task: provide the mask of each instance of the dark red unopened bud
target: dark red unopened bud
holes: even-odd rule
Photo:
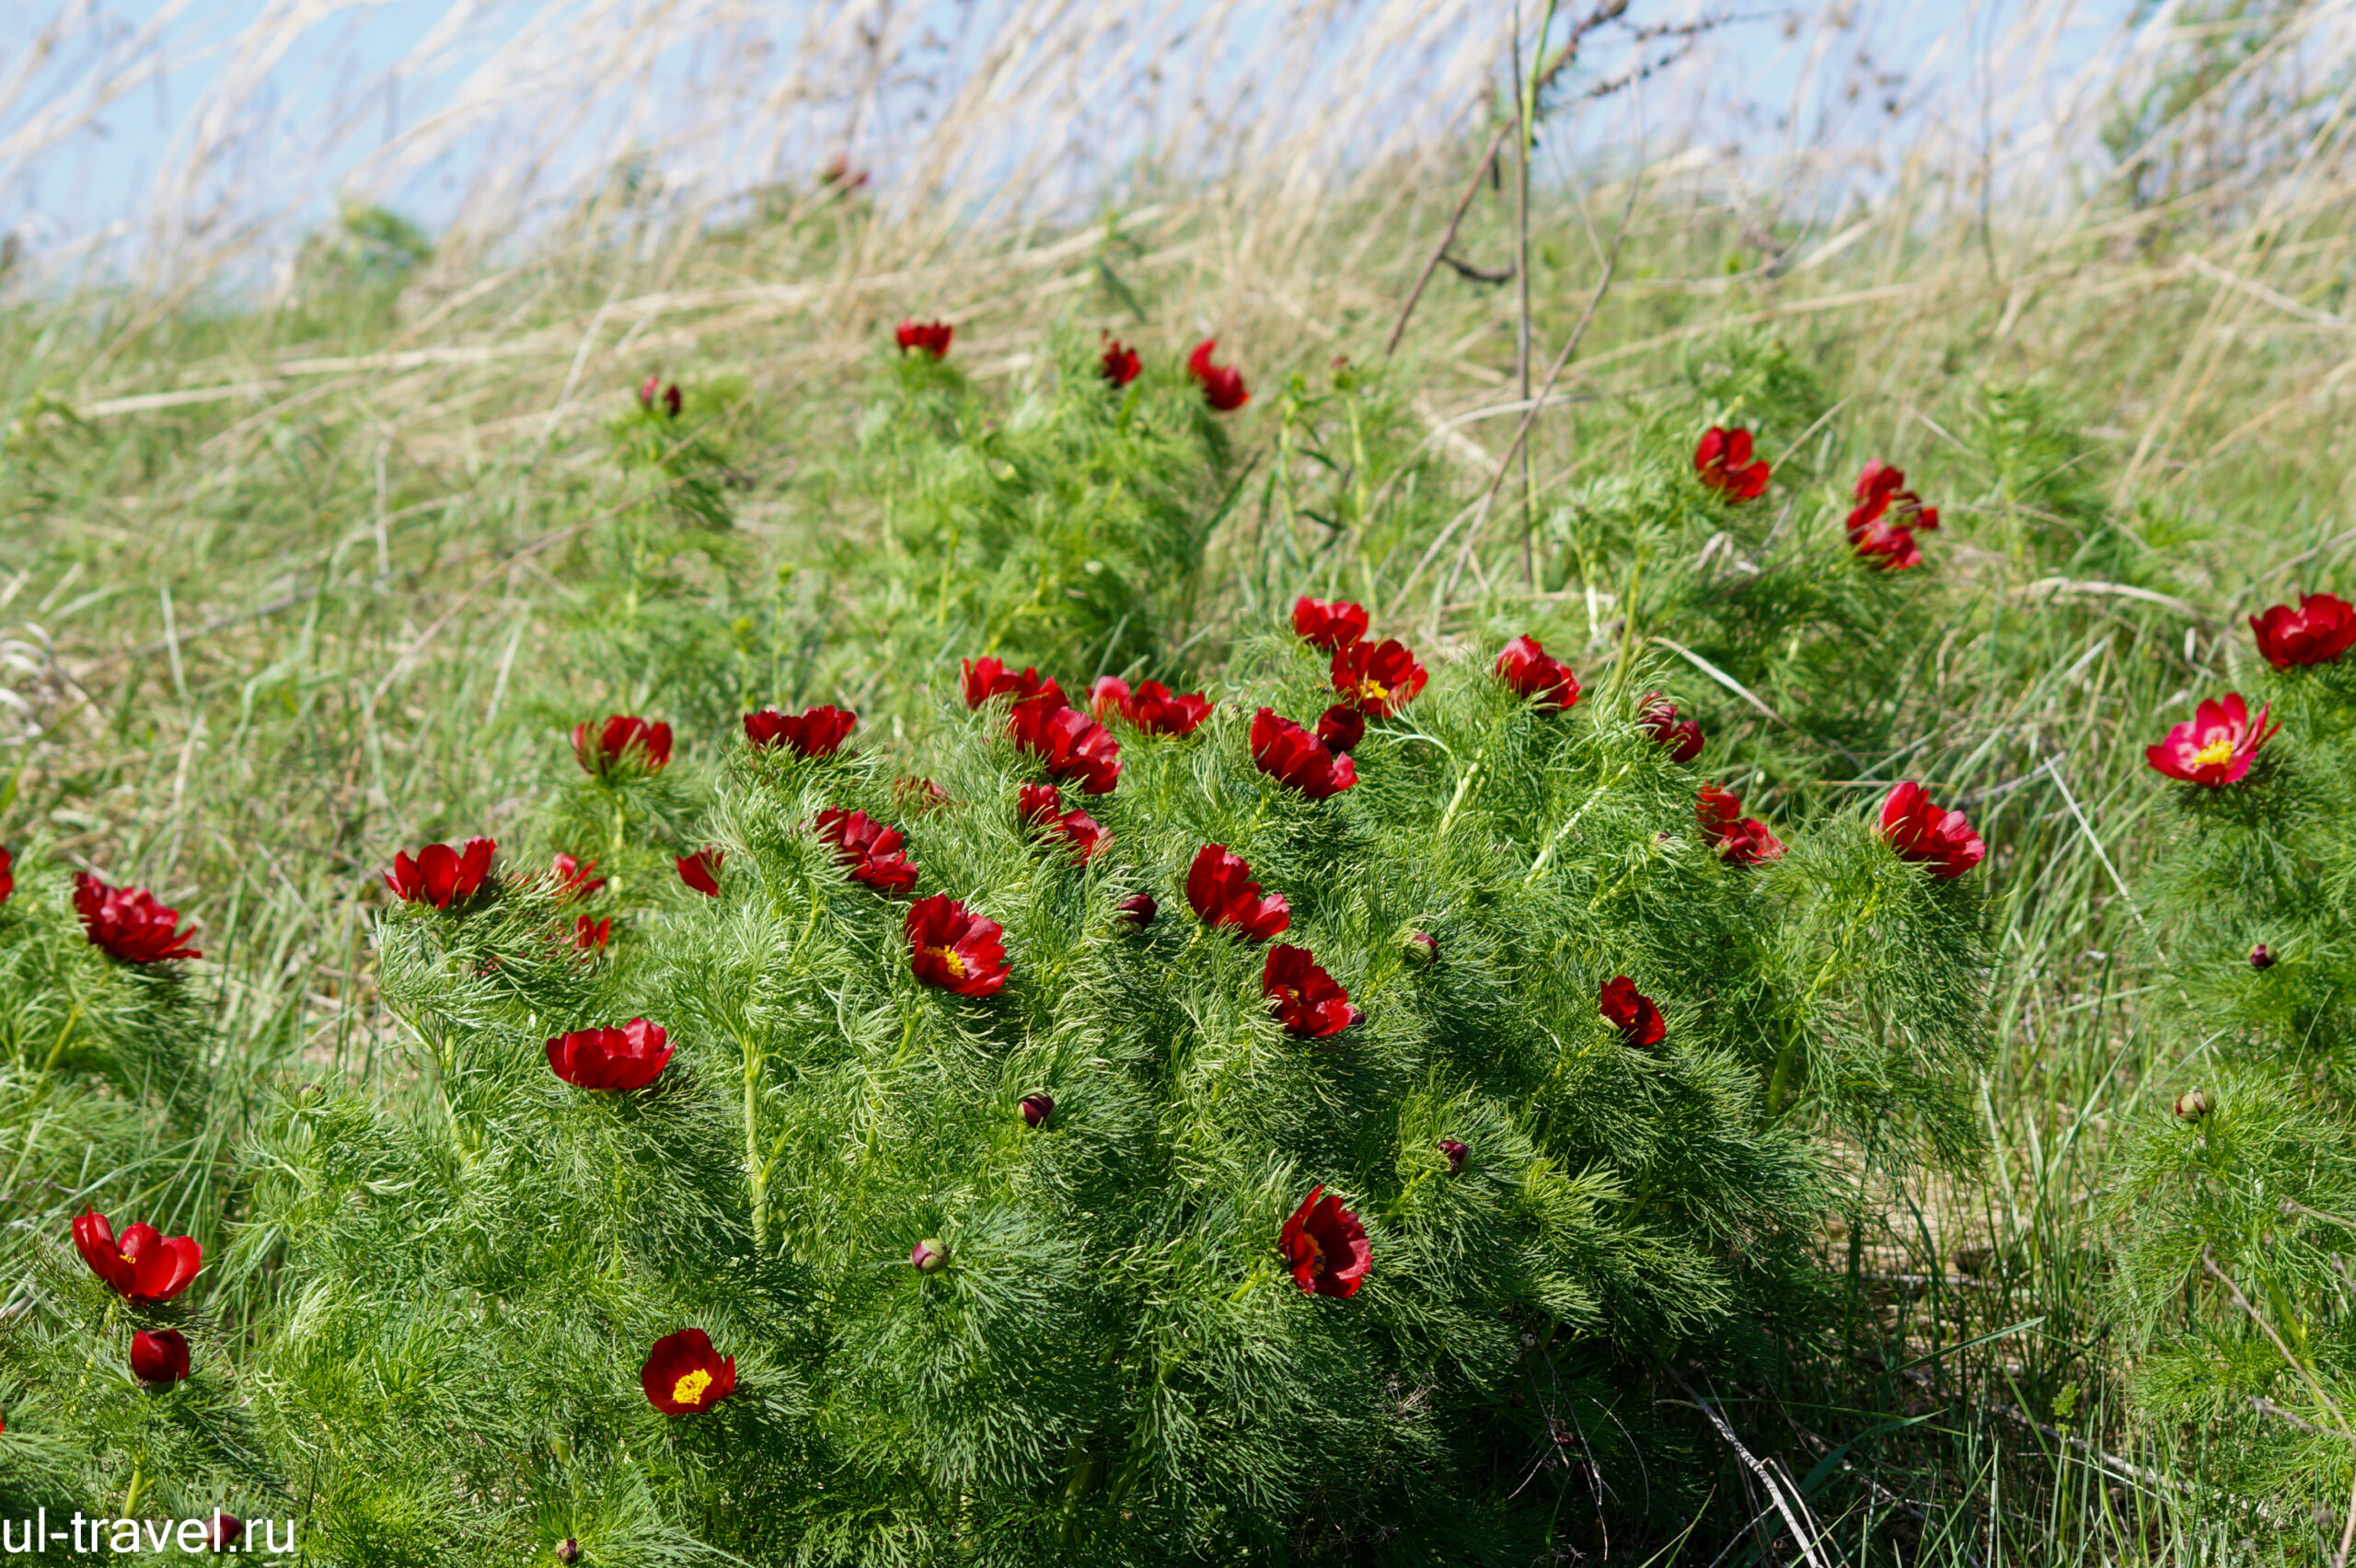
[[[2204,1090],[2196,1089],[2177,1097],[2174,1106],[2175,1114],[2179,1118],[2188,1121],[2197,1121],[2206,1117],[2211,1109],[2211,1101]]]
[[[1419,968],[1428,968],[1438,961],[1438,948],[1436,939],[1427,932],[1417,930],[1409,934],[1403,942],[1403,954],[1408,963]]]
[[[2267,945],[2259,942],[2252,948],[2248,955],[2248,962],[2253,968],[2259,971],[2264,971],[2271,967],[2275,962],[2275,958]]]
[[[557,1549],[555,1554],[559,1562],[568,1568],[579,1562],[583,1554],[582,1550],[577,1540],[568,1537]]]
[[[1453,1139],[1441,1139],[1437,1146],[1447,1160],[1450,1175],[1461,1173],[1469,1156],[1469,1146],[1461,1141]]]
[[[130,1348],[129,1366],[135,1378],[152,1386],[167,1386],[185,1379],[191,1372],[190,1352],[185,1338],[176,1330],[163,1329],[134,1333]]]
[[[208,1543],[211,1551],[216,1553],[231,1551],[246,1531],[242,1520],[224,1510],[216,1512],[210,1523],[207,1533]]]
[[[1020,1113],[1028,1125],[1035,1128],[1045,1124],[1054,1113],[1057,1104],[1052,1097],[1043,1092],[1025,1096],[1019,1102]]]
[[[910,1264],[921,1272],[934,1273],[946,1266],[950,1257],[945,1243],[937,1238],[925,1238],[912,1247],[909,1257]]]
[[[1118,923],[1133,930],[1142,930],[1152,923],[1158,915],[1158,903],[1149,894],[1138,893],[1115,905],[1115,918]]]

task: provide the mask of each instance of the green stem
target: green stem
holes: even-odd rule
[[[1480,772],[1485,755],[1485,750],[1469,764],[1453,794],[1434,836],[1435,841],[1445,838],[1449,833],[1459,810],[1471,786]]]
[[[45,1062],[42,1070],[44,1074],[53,1070],[58,1065],[70,1041],[74,1028],[79,1018],[81,1007],[77,1001],[73,1006]]]
[[[758,1129],[758,1104],[763,1059],[749,1032],[739,1032],[745,1054],[745,1090],[744,1110],[745,1142],[745,1160],[753,1234],[756,1251],[766,1252],[768,1245],[766,1203],[768,1166],[760,1154]]]
[[[1549,838],[1525,878],[1525,886],[1534,886],[1546,869],[1556,847],[1572,830],[1587,812],[1608,793],[1629,770],[1624,764],[1617,772],[1598,786],[1581,804]]]

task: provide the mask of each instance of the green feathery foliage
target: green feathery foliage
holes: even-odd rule
[[[779,629],[785,656],[770,685],[780,697],[841,701],[862,711],[919,711],[905,675],[962,651],[1080,674],[1126,670],[1177,674],[1176,647],[1192,625],[1204,549],[1241,482],[1225,433],[1182,368],[1149,356],[1126,387],[1113,386],[1102,372],[1103,346],[1066,331],[1049,341],[1051,375],[1041,375],[1007,409],[980,393],[953,361],[907,350],[879,376],[854,449],[808,477],[805,504],[835,525],[815,529],[795,622]]]
[[[270,1139],[237,1267],[282,1270],[298,1301],[255,1369],[324,1561],[364,1561],[382,1539],[531,1553],[572,1536],[601,1562],[709,1548],[756,1562],[1438,1561],[1529,1549],[1674,1439],[1642,1393],[1662,1356],[1733,1366],[1810,1328],[1828,1296],[1809,1244],[1851,1147],[1888,1162],[1969,1144],[1955,1094],[1979,1049],[1977,895],[1900,860],[1854,821],[1824,823],[1768,865],[1725,865],[1695,826],[1693,778],[1640,728],[1624,690],[1558,715],[1457,662],[1357,746],[1358,785],[1316,802],[1254,768],[1247,732],[1259,705],[1310,715],[1334,698],[1323,656],[1270,642],[1247,655],[1210,721],[1187,738],[1118,730],[1118,787],[1078,799],[1112,837],[1085,865],[1022,823],[1015,801],[1040,767],[1010,741],[1004,699],[932,719],[904,744],[827,759],[732,746],[714,777],[710,835],[727,852],[717,898],[629,879],[597,894],[624,917],[603,956],[575,951],[553,879],[512,877],[473,904],[396,908],[381,928],[385,995],[411,1032],[433,1104],[401,1113],[341,1097],[294,1108]],[[854,881],[811,824],[823,808],[859,809],[904,829],[920,894],[948,894],[1002,927],[1012,974],[1000,995],[966,999],[918,982],[899,902]],[[1286,1033],[1263,998],[1264,950],[1188,911],[1187,868],[1207,843],[1239,853],[1363,1016],[1329,1039]],[[1372,1269],[1354,1297],[1304,1294],[1275,1251],[1288,1215],[1321,1184],[1364,1218]],[[557,1081],[542,1042],[641,1015],[665,1026],[677,1054],[653,1090],[608,1096]],[[736,1393],[704,1413],[661,1415],[634,1381],[653,1341],[691,1325],[736,1359]],[[1662,1004],[1666,1038],[1634,1043],[1599,1011],[1601,985],[1624,974]],[[1666,1519],[1701,1501],[1658,1470],[1647,1506]],[[1140,893],[1161,912],[1135,930],[1114,905]],[[925,1239],[946,1248],[937,1272],[910,1265]],[[627,798],[660,779],[583,784]],[[1054,1098],[1035,1128],[1017,1101]]]
[[[79,1508],[138,1516],[144,1508],[182,1518],[207,1516],[221,1499],[266,1488],[268,1470],[245,1410],[218,1312],[182,1295],[157,1303],[130,1303],[97,1277],[64,1239],[75,1217],[94,1210],[109,1216],[118,1239],[136,1221],[175,1230],[196,1177],[192,1120],[211,1032],[207,1007],[177,962],[125,963],[101,952],[86,935],[67,879],[27,854],[0,909],[0,1192],[9,1224],[0,1234],[0,1517],[20,1524],[45,1507],[60,1523]],[[192,1372],[184,1381],[148,1387],[130,1370],[132,1336],[145,1330],[179,1332],[189,1342]]]
[[[2350,1412],[2356,1410],[2356,1286],[2345,1265],[2356,1223],[2356,1065],[2349,1051],[2356,1007],[2356,847],[2347,833],[2356,761],[2356,674],[2342,658],[2281,667],[2251,686],[2249,735],[2278,721],[2240,778],[2176,783],[2178,827],[2144,888],[2188,1033],[2211,1070],[2181,1085],[2167,1124],[2145,1131],[2131,1150],[2113,1202],[2119,1232],[2119,1289],[2147,1350],[2135,1387],[2151,1414],[2200,1434],[2233,1493],[2222,1504],[2248,1518],[2344,1513],[2351,1478]],[[2205,708],[2193,725],[2195,744],[2216,732]]]

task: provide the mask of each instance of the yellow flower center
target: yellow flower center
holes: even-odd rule
[[[2205,767],[2223,765],[2231,762],[2235,754],[2235,745],[2230,737],[2220,737],[2204,745],[2194,755],[2195,766]]]
[[[1304,1232],[1304,1238],[1308,1242],[1311,1255],[1309,1262],[1312,1272],[1321,1274],[1325,1271],[1325,1257],[1321,1245],[1313,1234]]]
[[[1367,676],[1358,681],[1356,690],[1362,699],[1368,703],[1376,704],[1385,703],[1391,694],[1390,689],[1371,676]]]
[[[711,1372],[699,1368],[680,1377],[675,1385],[672,1397],[676,1403],[691,1407],[699,1407],[713,1378]]]
[[[931,947],[922,950],[929,955],[937,958],[946,969],[951,977],[963,979],[968,973],[966,964],[953,950],[946,947]]]

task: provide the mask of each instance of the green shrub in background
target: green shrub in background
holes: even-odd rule
[[[780,628],[768,691],[785,700],[845,700],[862,712],[919,711],[908,676],[965,651],[1084,675],[1111,671],[1175,677],[1184,668],[1178,647],[1195,628],[1205,548],[1232,502],[1239,476],[1220,414],[1179,368],[1121,344],[1065,332],[1051,336],[1041,370],[1004,409],[970,384],[954,358],[907,346],[879,378],[852,449],[808,478],[800,502],[818,514],[798,616]]]

